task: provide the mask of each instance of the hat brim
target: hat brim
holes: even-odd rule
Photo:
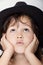
[[[32,17],[35,22],[35,24],[39,27],[40,31],[40,35],[39,38],[41,42],[40,46],[42,46],[43,44],[42,45],[43,39],[42,41],[43,37],[43,29],[42,31],[43,25],[43,12],[39,9],[36,7],[29,5],[22,5],[24,6],[20,5],[22,6],[15,6],[10,8],[4,9],[6,10],[1,11],[0,16],[0,23],[1,21],[3,26],[3,24],[8,17],[16,13],[23,13],[28,15]]]

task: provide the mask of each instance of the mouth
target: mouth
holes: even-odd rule
[[[16,43],[20,45],[21,45],[25,44],[24,43],[20,41],[18,42]]]

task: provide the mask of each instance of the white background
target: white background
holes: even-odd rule
[[[43,12],[43,0],[0,0],[0,11],[1,11],[6,8],[13,6],[14,6],[17,1],[24,1],[31,5],[33,5],[39,7]]]

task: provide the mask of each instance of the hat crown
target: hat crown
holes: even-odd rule
[[[17,6],[21,6],[28,5],[24,2],[20,2],[22,1],[18,2],[14,5]]]

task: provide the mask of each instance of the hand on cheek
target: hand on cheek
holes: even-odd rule
[[[27,55],[30,53],[35,53],[39,44],[39,42],[35,34],[34,33],[34,38],[32,42],[27,46],[24,53]]]
[[[7,48],[10,52],[11,50],[13,54],[14,51],[14,48],[12,44],[11,44],[9,40],[7,40],[6,36],[4,35],[6,34],[4,34],[1,39],[1,44],[3,48],[4,52]]]

